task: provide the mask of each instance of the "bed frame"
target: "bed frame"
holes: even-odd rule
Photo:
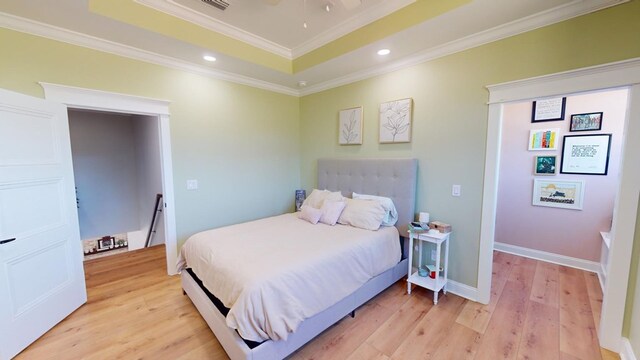
[[[403,253],[402,260],[392,268],[373,278],[347,297],[320,313],[303,321],[294,333],[291,333],[285,341],[268,340],[253,348],[249,347],[234,329],[229,328],[226,324],[226,320],[205,293],[186,270],[181,273],[183,290],[188,295],[231,359],[236,360],[251,360],[282,359],[291,354],[335,323],[405,276],[407,267],[407,243],[401,239]],[[399,219],[396,225],[401,235],[405,236],[407,226],[415,217],[415,200],[417,169],[417,159],[319,159],[317,170],[318,188],[342,192],[344,196],[350,197],[353,192],[390,197],[398,209]]]

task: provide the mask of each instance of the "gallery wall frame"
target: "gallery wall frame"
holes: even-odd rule
[[[563,146],[560,173],[565,174],[594,175],[607,175],[611,145],[612,134],[596,134],[592,135],[568,135],[563,137]]]
[[[534,179],[532,205],[537,206],[552,207],[576,210],[582,210],[584,200],[585,180],[556,180]]]
[[[554,98],[550,98],[533,101],[531,122],[534,123],[540,122],[555,121],[559,121],[564,120],[566,105],[566,97],[556,97]]]
[[[559,139],[560,128],[552,128],[550,129],[536,129],[530,130],[528,146],[528,151],[535,151],[556,150]]]
[[[557,174],[557,155],[542,155],[534,157],[534,175],[539,176],[552,176]]]
[[[570,126],[570,132],[589,131],[598,131],[602,129],[603,112],[592,112],[594,113],[573,114],[571,115]]]

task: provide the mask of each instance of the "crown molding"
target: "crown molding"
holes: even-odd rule
[[[113,54],[209,77],[293,96],[304,96],[385,74],[492,42],[599,10],[630,1],[628,0],[576,0],[565,5],[480,32],[445,44],[421,51],[412,55],[381,66],[373,67],[306,87],[302,90],[234,73],[213,69],[186,61],[88,35],[24,18],[0,12],[0,26],[9,29]]]
[[[299,96],[299,91],[293,88],[229,72],[209,68],[171,57],[88,35],[28,19],[0,12],[0,27],[7,28],[13,30],[92,49],[163,66],[218,79],[293,96]]]
[[[134,0],[135,2],[153,9],[198,25],[204,28],[214,31],[291,60],[319,48],[347,34],[384,17],[416,1],[417,0],[407,0],[387,1],[360,13],[346,20],[296,47],[291,49],[229,24],[171,0]]]
[[[286,58],[289,60],[293,59],[291,49],[283,46],[259,36],[206,15],[186,6],[180,4],[172,0],[133,0],[137,3],[197,25],[207,29],[246,43],[261,49]]]
[[[599,83],[601,88],[618,88],[622,84],[631,85],[640,84],[640,57],[572,70],[520,80],[486,86],[489,91],[489,104],[519,101],[536,98],[560,95],[580,91],[590,91],[594,82]],[[572,81],[567,83],[568,79]]]
[[[304,96],[385,74],[476,47],[533,30],[616,5],[628,2],[630,0],[575,0],[569,3],[523,18],[462,38],[418,52],[412,55],[381,66],[375,67],[352,73],[348,75],[310,86],[300,91],[300,95]]]
[[[373,7],[356,15],[325,31],[317,35],[311,39],[295,47],[291,50],[292,58],[296,58],[306,54],[356,30],[399,10],[404,7],[413,3],[417,0],[400,0],[396,1],[384,1],[381,5]]]

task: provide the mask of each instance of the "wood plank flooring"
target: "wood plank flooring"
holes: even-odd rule
[[[428,359],[618,359],[618,355],[599,349],[596,330],[603,298],[596,278],[592,273],[497,252],[494,257],[494,271],[491,302],[487,305],[477,304],[451,294],[442,297],[438,305],[433,305],[431,292],[415,287],[410,295],[406,295],[406,282],[400,281],[358,309],[355,318],[346,317],[292,355],[289,359],[347,359],[351,360]],[[151,248],[85,262],[88,302],[20,354],[16,359],[227,359],[226,354],[188,298],[182,294],[179,277],[167,277],[163,245]]]

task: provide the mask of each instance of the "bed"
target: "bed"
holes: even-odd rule
[[[407,262],[405,241],[398,234],[405,234],[407,225],[414,217],[417,159],[319,159],[317,166],[317,188],[340,192],[348,198],[353,192],[391,197],[398,211],[398,221],[395,228],[383,228],[374,232],[352,228],[345,225],[319,227],[305,223],[293,214],[288,214],[200,233],[193,236],[217,238],[213,251],[197,247],[198,241],[186,242],[192,255],[188,263],[181,266],[190,270],[181,272],[183,289],[208,324],[231,359],[281,359],[289,355],[336,322],[406,275]],[[264,296],[242,296],[247,284],[254,288],[253,294],[267,293],[269,299],[280,298],[292,305],[282,311],[268,304],[264,306]],[[258,253],[270,255],[248,260],[241,250],[247,246],[255,247]],[[324,291],[322,296],[312,295],[314,290],[296,291],[301,288],[301,279],[309,282],[311,286]],[[301,231],[305,233],[305,246],[286,240]],[[203,265],[204,259],[217,256],[226,266]],[[382,258],[367,258],[370,247],[379,248],[374,252],[389,255]],[[316,278],[314,273],[321,265],[327,279]],[[245,306],[227,308],[226,303],[246,302]],[[340,292],[334,293],[335,277],[340,277]],[[246,238],[253,238],[251,245],[243,244]],[[288,266],[296,271],[295,276],[288,272]],[[196,267],[204,282],[193,272]],[[280,315],[288,321],[276,322]],[[244,286],[238,289],[235,280]],[[237,329],[229,327],[228,323],[234,324]]]

